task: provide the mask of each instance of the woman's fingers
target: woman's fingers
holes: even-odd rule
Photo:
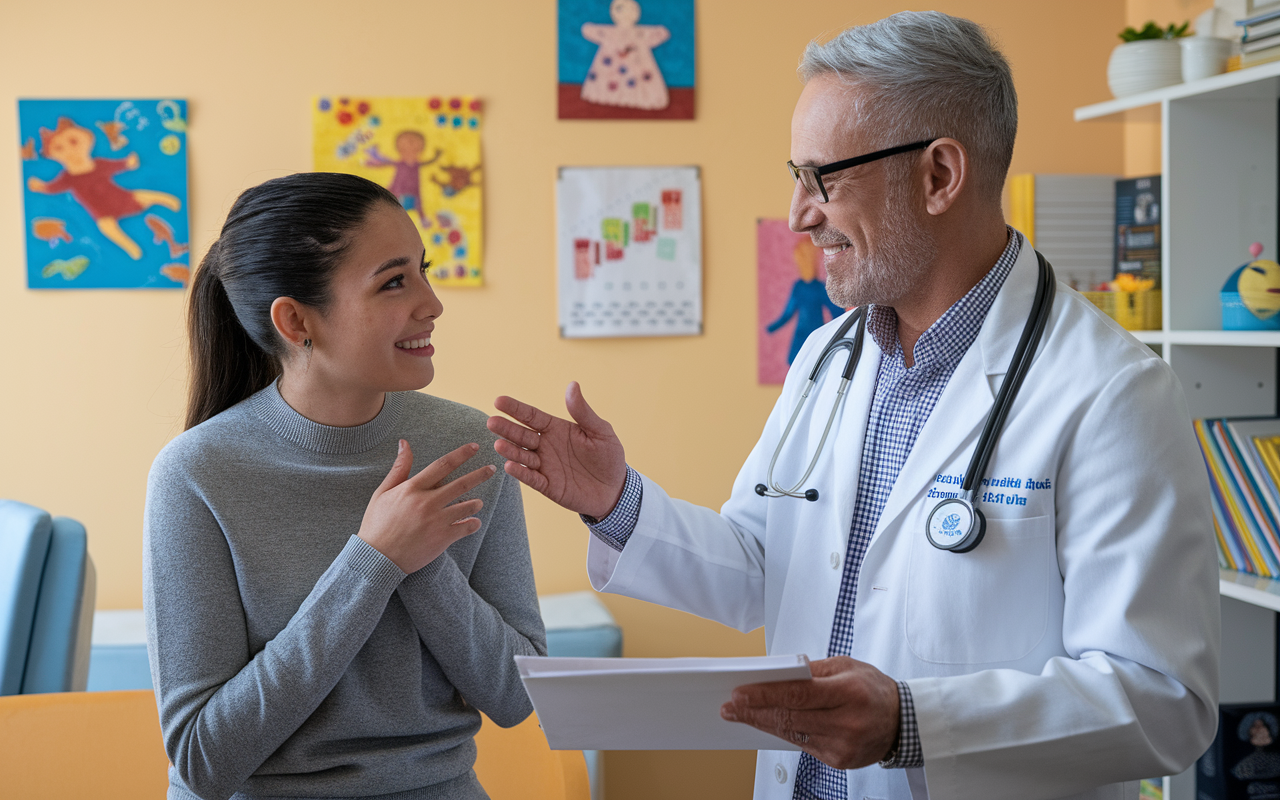
[[[443,505],[447,504],[489,479],[496,473],[496,465],[485,465],[446,483],[439,483],[430,487]],[[420,488],[428,488],[421,485]]]
[[[397,456],[388,473],[375,492],[374,497],[398,485],[406,480],[412,468],[413,457],[411,447],[406,440],[400,439]]]
[[[477,498],[449,505],[444,509],[445,513],[445,517],[452,525],[470,517],[474,517],[483,508],[483,501]]]
[[[416,488],[428,488],[433,487],[443,482],[446,477],[475,455],[479,448],[478,444],[468,443],[438,458],[410,480]]]

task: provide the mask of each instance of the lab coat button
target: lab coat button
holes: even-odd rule
[[[787,769],[780,763],[775,766],[775,777],[778,782],[784,784],[787,782]]]
[[[830,564],[832,569],[836,569],[839,567],[841,559],[840,554],[837,552],[833,551],[830,556]]]

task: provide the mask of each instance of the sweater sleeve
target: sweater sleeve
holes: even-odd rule
[[[353,535],[285,626],[260,652],[251,652],[233,555],[217,518],[180,463],[162,453],[150,474],[144,524],[144,595],[150,659],[166,752],[183,783],[206,800],[230,797],[272,753],[295,732],[336,685],[381,618],[389,598],[405,575],[389,559]]]
[[[398,590],[423,643],[464,699],[504,728],[520,723],[533,711],[513,658],[515,655],[546,655],[546,638],[537,600],[519,486],[514,479],[500,472],[502,482],[486,527],[472,535],[484,537],[468,577],[448,551],[404,580]]]

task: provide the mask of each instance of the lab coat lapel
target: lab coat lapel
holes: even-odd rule
[[[1018,258],[995,299],[974,342],[953,373],[917,438],[896,480],[879,520],[869,548],[874,548],[883,531],[893,524],[914,503],[918,503],[941,470],[948,465],[954,465],[957,473],[966,469],[1026,321],[1032,307],[1038,274],[1037,260],[1032,246],[1023,237]]]

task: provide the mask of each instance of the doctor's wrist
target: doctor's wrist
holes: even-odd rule
[[[924,763],[922,749],[919,738],[919,730],[910,689],[905,681],[898,680],[899,712],[897,735],[888,755],[878,763],[882,768],[893,769],[922,767]]]

